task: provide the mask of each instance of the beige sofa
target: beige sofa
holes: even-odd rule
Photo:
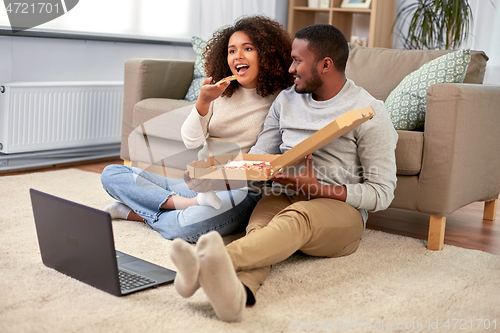
[[[391,207],[412,210],[430,214],[428,249],[442,250],[446,217],[457,209],[476,201],[485,201],[485,219],[495,220],[497,200],[500,190],[500,87],[482,85],[488,57],[482,52],[473,51],[470,64],[463,84],[434,84],[427,91],[427,107],[424,129],[415,131],[398,131],[399,137],[396,153],[398,183]],[[180,126],[191,109],[193,104],[182,100],[191,82],[194,62],[168,60],[130,59],[125,65],[125,94],[122,135],[121,158],[139,166],[159,165],[165,170],[183,169],[186,164],[196,159],[196,151],[189,151],[184,148],[180,136]],[[443,50],[434,51],[352,47],[346,70],[347,76],[378,99],[384,100],[406,75],[417,69],[423,64],[448,52]],[[165,175],[175,175],[168,172],[164,171]]]

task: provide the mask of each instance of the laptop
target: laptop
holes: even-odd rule
[[[116,296],[121,296],[174,281],[175,272],[168,269],[115,250],[111,219],[109,213],[86,206],[35,190],[30,188],[30,193],[40,251],[43,263],[47,266],[76,279]]]

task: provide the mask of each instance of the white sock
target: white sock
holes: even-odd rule
[[[228,322],[238,322],[243,320],[244,310],[247,297],[245,289],[242,283],[238,279],[230,257],[224,245],[222,238],[218,232],[213,231],[200,237],[196,247],[196,252],[198,255],[200,267],[199,274],[199,282],[204,291],[207,296],[219,319]]]
[[[178,238],[173,240],[170,255],[172,260],[177,267],[177,271],[174,283],[175,288],[180,295],[187,298],[193,295],[200,286],[198,282],[199,264],[198,257],[196,254],[193,246]]]
[[[202,206],[210,206],[216,209],[220,209],[222,205],[222,201],[221,200],[212,189],[210,191],[202,193],[199,193],[197,197],[198,204]]]
[[[131,211],[129,207],[124,204],[120,202],[115,202],[105,208],[104,211],[108,212],[111,216],[112,219],[127,219],[128,216]]]

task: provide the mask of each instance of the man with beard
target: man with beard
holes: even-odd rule
[[[245,236],[225,246],[219,234],[213,231],[200,238],[195,249],[181,240],[174,240],[171,256],[178,269],[175,286],[181,296],[190,297],[201,285],[220,319],[226,321],[242,321],[245,304],[254,305],[257,291],[264,282],[272,265],[284,260],[299,250],[311,256],[336,257],[348,255],[356,251],[360,242],[368,215],[367,211],[385,210],[393,200],[396,183],[395,151],[397,136],[383,102],[377,100],[344,76],[349,49],[345,38],[339,30],[330,25],[313,25],[296,33],[292,46],[292,64],[289,70],[295,77],[294,86],[281,92],[273,103],[265,121],[264,128],[249,153],[262,154],[282,154],[328,124],[337,117],[353,109],[372,106],[376,114],[373,118],[308,156],[295,171],[275,176],[273,189],[264,195],[252,213]]]

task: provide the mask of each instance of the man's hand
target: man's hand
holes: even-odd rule
[[[309,154],[306,158],[305,163],[306,168],[304,172],[295,175],[281,174],[276,174],[273,180],[299,193],[307,196],[310,198],[330,198],[338,200],[345,201],[347,193],[345,186],[327,185],[319,183],[315,174],[311,159],[313,154]]]
[[[318,181],[315,174],[312,164],[311,157],[312,159],[312,154],[309,154],[305,160],[305,164],[306,170],[299,174],[279,174],[275,175],[273,180],[283,185],[292,190],[304,195],[308,195],[317,193],[320,191],[321,185]]]

